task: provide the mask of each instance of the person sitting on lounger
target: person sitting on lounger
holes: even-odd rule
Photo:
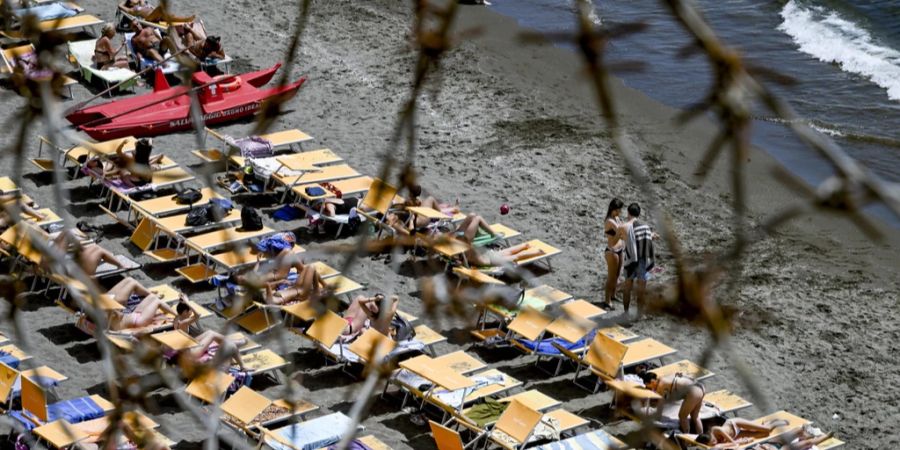
[[[165,52],[163,47],[167,45],[159,36],[154,28],[141,26],[137,21],[132,21],[133,28],[136,32],[132,38],[132,44],[136,52],[145,58],[158,62],[163,62],[165,59],[163,55]]]
[[[102,70],[114,68],[123,68],[127,69],[129,65],[127,57],[118,53],[126,46],[124,42],[117,48],[113,49],[112,39],[116,36],[116,31],[114,26],[110,24],[105,24],[102,29],[100,38],[96,41],[93,59],[95,68]]]
[[[705,389],[703,385],[693,379],[678,373],[660,378],[653,372],[643,372],[640,376],[644,382],[646,388],[659,394],[663,397],[664,401],[659,404],[657,408],[662,408],[664,402],[682,402],[679,412],[680,430],[685,433],[691,432],[691,424],[692,422],[696,433],[703,434],[703,425],[700,418],[701,409],[705,395]]]
[[[190,334],[191,326],[195,324],[200,319],[200,315],[198,313],[182,294],[181,302],[180,300],[175,309],[177,313],[173,323],[173,328]]]
[[[74,260],[87,275],[95,275],[98,267],[104,262],[110,263],[120,269],[126,269],[125,264],[118,260],[114,254],[95,243],[82,244],[81,242],[84,236],[79,231],[71,229],[65,229],[51,243],[62,252],[72,256]]]
[[[183,365],[203,364],[208,363],[215,367],[219,367],[231,364],[236,364],[242,371],[246,369],[240,354],[239,346],[244,345],[245,341],[236,341],[225,336],[213,330],[207,330],[195,338],[199,345],[189,349],[179,352],[176,360]]]
[[[739,446],[753,441],[755,438],[768,436],[773,430],[781,426],[785,426],[789,423],[783,419],[777,420],[772,420],[761,425],[745,419],[739,418],[732,418],[727,420],[720,426],[711,427],[708,433],[699,435],[696,439],[698,443],[709,446],[715,449],[726,449]]]
[[[481,266],[491,266],[500,267],[543,254],[543,250],[532,248],[527,242],[504,249],[483,251],[475,246],[470,247],[465,253],[466,259],[470,265]],[[457,237],[471,245],[474,241],[479,230],[483,230],[495,238],[502,237],[499,233],[495,232],[481,216],[471,214],[461,223],[456,232]]]
[[[295,303],[303,301],[320,299],[325,297],[325,292],[329,289],[327,285],[312,265],[306,265],[302,271],[298,275],[294,283],[288,284],[279,281],[266,284],[266,301],[271,304],[284,305]]]
[[[143,138],[136,142],[134,153],[127,152],[123,149],[128,143],[124,140],[116,151],[115,155],[105,160],[101,157],[94,158],[85,162],[86,168],[95,172],[102,171],[102,177],[108,179],[120,179],[126,186],[135,187],[143,186],[152,183],[153,173],[153,167],[161,162],[164,155],[152,155],[153,146],[151,139]]]
[[[404,204],[404,206],[409,206],[430,208],[451,216],[459,212],[459,203],[458,198],[454,205],[452,204],[441,202],[432,196],[422,197],[423,190],[421,186],[416,183],[408,187],[409,197]],[[427,226],[430,221],[427,217],[417,216],[413,225],[415,229]]]
[[[342,333],[344,342],[352,341],[370,327],[375,329],[385,335],[389,335],[390,331],[390,322],[399,307],[399,296],[392,296],[390,300],[390,309],[383,315],[378,314],[385,298],[384,294],[379,293],[372,297],[358,296],[354,299],[349,308],[345,311],[343,317],[348,322]]]
[[[21,211],[23,220],[27,215],[39,222],[47,219],[47,216],[28,205],[24,203],[19,203],[19,195],[4,193],[0,190],[0,232],[4,231],[16,222],[12,216],[15,206]]]

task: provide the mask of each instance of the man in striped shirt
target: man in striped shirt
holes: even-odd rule
[[[648,224],[638,220],[641,213],[641,208],[637,203],[633,203],[628,206],[627,234],[623,264],[625,270],[626,278],[623,290],[623,303],[626,314],[628,312],[630,304],[632,288],[636,281],[636,295],[638,307],[638,315],[642,314],[646,285],[650,271],[655,265],[653,240],[656,236]]]

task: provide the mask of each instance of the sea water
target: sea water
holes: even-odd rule
[[[741,52],[748,64],[768,68],[793,79],[796,83],[786,86],[766,81],[766,86],[789,103],[807,124],[842,147],[847,153],[885,181],[900,183],[900,0],[695,0],[704,16],[723,40]],[[645,31],[614,40],[609,47],[610,61],[642,60],[647,64],[641,72],[617,74],[628,84],[669,105],[684,107],[699,101],[710,81],[710,69],[701,54],[685,59],[678,56],[680,50],[690,43],[688,36],[660,0],[595,0],[595,22],[603,26],[640,22],[648,25]],[[797,175],[811,183],[817,183],[835,172],[830,164],[792,136],[787,127],[763,108],[758,107],[752,142],[767,151]],[[491,8],[517,19],[521,25],[544,32],[573,31],[575,13],[573,0],[494,0]],[[899,227],[900,221],[882,208],[873,208],[877,216]]]

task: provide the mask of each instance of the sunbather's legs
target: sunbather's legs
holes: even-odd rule
[[[829,432],[829,433],[819,436],[813,438],[803,439],[793,443],[789,446],[785,447],[786,449],[795,450],[809,450],[833,437],[833,432]]]
[[[704,389],[698,385],[695,385],[690,388],[690,391],[683,401],[679,411],[679,421],[682,432],[703,434],[703,426],[700,417],[701,408],[703,403],[703,399],[705,395]],[[694,428],[694,431],[691,431],[691,424]]]
[[[608,272],[605,287],[605,295],[604,299],[606,304],[611,305],[616,290],[621,269],[621,254],[606,249],[604,256],[606,260]]]
[[[728,419],[741,433],[758,434],[760,433],[767,434],[780,425],[778,423],[768,424],[770,423],[760,424],[741,418]]]
[[[159,22],[165,20],[165,16],[164,11],[162,6],[158,6],[149,13],[143,17],[146,21],[151,22]],[[170,13],[168,18],[170,22],[191,22],[195,20],[195,16],[177,16]]]
[[[629,310],[631,298],[631,294],[634,280],[630,279],[626,279],[623,285],[623,307],[625,312],[628,312]]]
[[[463,231],[463,235],[466,241],[472,243],[477,233],[478,229],[482,229],[489,233],[492,236],[497,237],[498,233],[491,229],[489,225],[480,215],[470,214],[460,225],[459,229]]]
[[[170,314],[177,317],[177,312],[172,308],[161,300],[155,295],[151,294],[144,298],[134,311],[135,317],[133,326],[140,327],[146,326],[152,323],[157,314],[158,310],[161,309]]]
[[[134,294],[142,297],[150,296],[150,291],[143,286],[140,282],[131,277],[125,277],[106,292],[110,295],[120,304],[126,304],[130,296]]]
[[[107,262],[121,269],[126,267],[114,256],[116,255],[96,244],[88,244],[80,251],[80,266],[87,274],[91,275],[95,274],[97,269],[102,262]]]

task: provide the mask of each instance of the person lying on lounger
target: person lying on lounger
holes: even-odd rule
[[[156,434],[135,419],[130,420],[123,417],[114,428],[122,433],[111,434],[107,423],[98,423],[97,427],[90,429],[86,428],[86,422],[75,425],[79,431],[88,436],[84,439],[79,441],[70,448],[80,450],[134,449],[149,450],[170,450],[169,445],[159,440]],[[111,436],[115,436],[115,444],[109,441]]]
[[[699,443],[717,449],[725,449],[737,447],[751,442],[756,438],[768,436],[774,429],[788,424],[788,422],[782,419],[759,424],[742,418],[732,418],[727,420],[720,426],[711,427],[708,433],[699,435],[695,440]]]
[[[158,62],[162,62],[165,60],[164,55],[169,44],[160,37],[155,29],[151,27],[143,27],[138,21],[132,21],[132,27],[136,31],[132,39],[132,44],[135,51],[143,57]]]
[[[404,204],[404,206],[421,207],[430,208],[451,216],[459,212],[459,200],[452,204],[441,202],[432,196],[422,197],[423,191],[421,186],[416,183],[408,187],[409,197]],[[413,225],[414,228],[421,228],[429,225],[429,219],[426,217],[417,216]]]
[[[235,280],[240,284],[246,286],[255,286],[260,288],[270,283],[280,283],[287,279],[293,268],[299,275],[306,268],[300,256],[292,250],[296,244],[296,235],[292,232],[282,232],[262,239],[254,248],[259,258],[253,268],[245,273],[236,275]],[[268,259],[264,261],[261,259],[264,255]]]
[[[379,314],[380,307],[383,303],[385,298],[384,294],[379,293],[371,297],[357,296],[345,312],[343,316],[347,322],[347,326],[343,330],[342,335],[345,342],[353,340],[370,327],[375,329],[385,335],[389,335],[390,331],[390,322],[399,307],[399,296],[393,295],[390,300],[390,309],[383,315]]]
[[[126,0],[119,4],[119,8],[123,11],[129,14],[143,19],[149,22],[160,22],[167,19],[171,22],[191,22],[195,20],[195,16],[189,16],[185,17],[172,15],[170,14],[166,19],[162,6],[153,7],[145,0]]]
[[[99,266],[104,262],[110,263],[120,269],[126,269],[126,265],[119,261],[113,253],[95,243],[81,244],[84,236],[81,232],[73,229],[65,229],[52,241],[52,245],[62,252],[70,256],[87,275],[95,275]]]
[[[814,447],[832,438],[833,434],[831,432],[823,435],[815,436],[811,436],[805,433],[805,431],[801,431],[797,437],[795,437],[793,441],[786,445],[781,445],[770,442],[761,444],[756,448],[759,450],[810,450]]]
[[[275,282],[266,284],[266,301],[271,304],[284,305],[308,300],[312,300],[324,298],[326,292],[330,289],[312,265],[306,265],[293,283]]]
[[[4,231],[16,222],[13,218],[14,204],[20,211],[23,219],[27,216],[33,218],[38,222],[48,219],[45,215],[23,202],[19,204],[19,195],[4,193],[0,190],[0,232]]]
[[[208,363],[214,367],[221,367],[233,364],[237,365],[242,371],[246,369],[240,354],[239,346],[244,345],[247,341],[235,340],[231,339],[213,330],[207,330],[195,338],[199,345],[179,352],[176,359],[182,365],[204,364]]]
[[[176,317],[178,313],[154,294],[150,294],[142,299],[133,309],[127,308],[124,310],[111,310],[107,312],[108,316],[108,326],[110,331],[121,331],[130,329],[146,327],[154,323],[159,315],[159,309]]]
[[[646,388],[661,395],[663,399],[657,407],[662,408],[664,402],[682,402],[679,413],[680,430],[685,433],[691,432],[692,422],[696,433],[703,434],[703,425],[700,418],[700,414],[705,394],[705,386],[691,378],[678,373],[660,378],[653,372],[644,372],[640,374]]]
[[[105,24],[102,29],[100,38],[96,41],[94,53],[92,60],[96,69],[105,70],[115,68],[129,68],[129,63],[127,57],[119,54],[126,44],[124,42],[116,48],[113,47],[112,40],[116,35],[116,28],[111,24]]]

